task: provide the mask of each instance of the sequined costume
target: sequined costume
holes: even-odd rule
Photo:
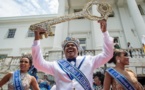
[[[31,76],[27,73],[21,73],[22,87],[23,85],[24,90],[29,90],[30,86],[31,77],[30,79]],[[14,88],[13,79],[13,75],[12,75],[8,83],[8,90],[16,90]]]
[[[134,72],[128,69],[125,70],[128,72],[128,75],[125,76],[133,86],[134,86],[136,90],[143,90],[141,85],[137,80],[137,79],[136,75],[133,73]],[[112,90],[125,90],[113,77],[112,79]]]

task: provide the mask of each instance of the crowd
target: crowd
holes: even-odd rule
[[[38,29],[35,33],[35,38],[32,47],[32,56],[30,55],[25,55],[20,58],[20,69],[13,72],[11,72],[5,75],[0,81],[0,87],[1,87],[8,82],[8,90],[31,90],[29,89],[36,90],[51,90],[50,82],[49,81],[47,77],[47,74],[54,76],[56,85],[54,85],[52,89],[55,90],[144,90],[142,85],[138,82],[136,74],[131,70],[124,67],[129,64],[129,57],[127,52],[123,50],[121,50],[121,48],[118,44],[118,43],[114,44],[113,39],[109,34],[107,30],[107,24],[106,20],[103,20],[99,21],[103,37],[103,47],[102,52],[97,55],[93,56],[89,55],[82,56],[78,56],[81,48],[79,40],[76,38],[71,37],[67,37],[62,43],[62,48],[65,55],[65,58],[51,62],[44,59],[40,48],[40,42],[41,34],[47,33],[46,32],[46,31],[39,28]],[[93,73],[95,72],[93,71],[107,63],[114,63],[116,67],[111,67],[106,70],[105,74],[101,72],[99,72]],[[43,78],[44,79],[40,79],[37,75],[37,70],[41,71],[45,73],[46,73]],[[129,51],[131,47],[130,43],[129,42],[128,45]]]

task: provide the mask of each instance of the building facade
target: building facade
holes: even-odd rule
[[[29,26],[32,24],[43,21],[60,16],[77,12],[82,10],[84,6],[89,0],[78,0],[80,1],[72,0],[61,0],[59,7],[58,14],[54,15],[48,15],[32,16],[14,17],[10,17],[0,18],[0,42],[1,40],[0,49],[0,54],[4,54],[10,56],[20,56],[21,54],[31,52],[31,50],[30,49],[34,38],[33,36],[33,32],[29,31]],[[141,38],[142,35],[145,35],[145,2],[140,0],[109,0],[108,3],[110,3],[113,9],[113,12],[109,17],[107,21],[107,28],[109,32],[112,37],[117,38],[117,42],[118,42],[121,48],[127,48],[127,42],[130,42],[133,48],[140,48],[142,47]],[[49,50],[61,50],[61,42],[66,38],[64,37],[70,36],[75,37],[80,39],[82,47],[85,49],[100,49],[102,46],[102,34],[100,30],[100,25],[96,22],[98,21],[91,21],[82,17],[82,18],[75,19],[70,21],[55,25],[52,29],[54,36],[51,36],[46,39],[41,40],[42,44],[42,49],[44,53]],[[96,14],[98,13],[96,9],[97,8],[92,7],[92,13]]]

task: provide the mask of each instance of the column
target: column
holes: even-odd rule
[[[61,24],[57,24],[55,29],[55,33],[53,45],[53,49],[56,50],[61,49],[61,43],[63,40],[62,39],[64,27],[64,23],[59,23]],[[58,16],[63,16],[65,13],[65,0],[59,0],[59,5],[58,12]]]
[[[98,21],[92,21],[92,37],[93,49],[98,49],[102,48],[103,42],[103,37],[102,32],[100,28],[100,23],[99,25]],[[92,8],[92,11],[93,15],[100,16],[100,14],[97,10],[95,4]]]
[[[141,36],[144,35],[145,35],[145,23],[143,19],[142,15],[141,15],[137,5],[136,0],[127,0],[128,7],[130,12],[135,26],[139,36],[140,42],[141,40]]]
[[[122,30],[123,29],[126,41],[126,42],[123,46],[125,49],[127,46],[127,42],[128,42],[132,43],[130,44],[133,45],[134,49],[136,47],[137,49],[140,45],[140,43],[137,37],[137,35],[135,36],[131,30],[132,29],[131,26],[130,22],[131,23],[130,21],[130,17],[127,12],[126,9],[127,8],[121,7],[117,7],[118,9],[119,14],[120,18],[120,22],[122,26]]]

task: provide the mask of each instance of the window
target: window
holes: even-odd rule
[[[114,17],[114,11],[112,11],[112,13],[108,16],[110,17]]]
[[[7,38],[14,38],[16,30],[17,29],[9,29],[8,35]]]
[[[5,54],[0,54],[0,59],[3,59],[7,57],[7,55]]]
[[[80,47],[81,46],[83,50],[86,50],[86,38],[79,38],[80,43]]]
[[[34,37],[34,32],[30,30],[28,30],[28,37]]]
[[[139,10],[141,14],[141,15],[145,15],[145,12],[141,6],[142,5],[138,5]]]
[[[80,44],[86,44],[86,38],[79,38]]]

